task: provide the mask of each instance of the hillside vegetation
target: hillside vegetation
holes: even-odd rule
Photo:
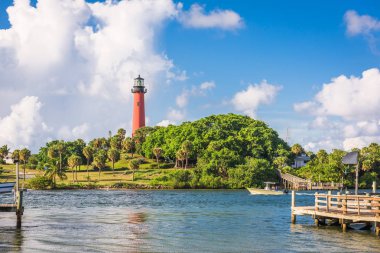
[[[94,139],[87,143],[80,139],[73,141],[54,140],[41,147],[37,154],[33,154],[27,149],[13,150],[13,158],[20,161],[21,172],[27,174],[25,183],[32,188],[96,188],[100,187],[123,188],[238,188],[263,186],[263,181],[277,181],[276,168],[317,182],[339,182],[344,181],[346,185],[353,185],[353,167],[344,166],[341,161],[346,152],[335,149],[330,154],[323,150],[316,153],[307,152],[297,143],[290,148],[278,135],[276,131],[263,122],[246,116],[231,114],[209,116],[193,122],[185,122],[177,126],[171,125],[167,127],[144,127],[136,131],[133,138],[125,136],[126,131],[120,128],[116,134]],[[374,143],[360,150],[360,187],[368,187],[373,180],[377,180],[380,170],[380,146]],[[14,177],[14,165],[0,165],[0,181],[11,181]],[[293,163],[295,157],[306,152],[311,160],[305,167],[295,169],[289,166]],[[5,145],[0,148],[0,164],[9,151],[8,147]]]

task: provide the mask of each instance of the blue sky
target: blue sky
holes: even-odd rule
[[[323,84],[346,86],[330,80],[342,75],[361,79],[363,71],[379,67],[380,56],[377,51],[376,42],[379,38],[380,2],[367,0],[359,1],[247,1],[240,0],[206,1],[176,1],[162,0],[162,5],[171,5],[172,13],[164,14],[155,20],[150,20],[152,28],[145,26],[145,14],[135,17],[136,23],[142,23],[141,33],[132,31],[132,38],[144,40],[146,34],[154,33],[145,47],[148,52],[141,52],[137,61],[155,61],[154,55],[161,58],[157,65],[146,67],[148,63],[142,63],[136,70],[126,71],[132,75],[139,72],[145,77],[149,92],[147,99],[147,115],[149,124],[154,125],[164,120],[178,124],[182,121],[193,120],[212,114],[233,112],[247,114],[247,110],[238,109],[234,99],[239,92],[245,93],[250,87],[260,87],[264,79],[270,86],[277,87],[269,98],[251,97],[258,101],[249,107],[249,115],[265,121],[285,138],[286,130],[290,129],[290,143],[298,142],[312,150],[338,148],[348,148],[379,140],[379,124],[380,114],[370,115],[356,119],[346,113],[325,107],[328,103],[314,97],[324,90]],[[101,73],[104,91],[93,89],[92,99],[86,97],[86,105],[75,102],[83,98],[79,95],[83,89],[81,85],[89,76],[83,77],[80,71],[68,80],[75,86],[63,87],[67,75],[59,74],[71,68],[60,63],[53,69],[47,69],[39,78],[22,85],[18,85],[22,78],[10,76],[0,79],[0,89],[11,96],[0,103],[0,126],[14,126],[11,105],[21,104],[24,97],[31,96],[37,100],[32,101],[34,112],[41,118],[35,129],[45,128],[45,132],[33,133],[10,144],[31,146],[40,144],[32,139],[76,138],[81,132],[89,139],[122,126],[129,129],[131,98],[116,102],[114,97],[102,98],[106,92],[119,93],[108,86],[112,79],[103,78],[108,73]],[[210,17],[214,13],[232,12],[240,18],[239,23],[226,28],[219,25],[223,20],[210,24],[206,28],[188,23],[193,5],[201,8],[202,17]],[[0,4],[0,29],[8,31],[12,30],[6,10],[14,1],[2,0]],[[295,110],[295,105],[306,101],[317,103],[325,111],[316,113],[316,109]],[[77,108],[97,108],[94,104],[104,100],[107,105],[102,112],[95,113],[77,112]],[[45,79],[54,80],[50,90],[57,89],[56,96],[37,87]],[[91,17],[103,18],[111,9],[91,7]],[[348,30],[355,18],[364,23],[353,33]],[[363,77],[363,82],[351,90],[362,89],[365,98],[368,91]],[[99,124],[98,113],[104,113],[110,124]],[[59,8],[46,4],[46,0],[40,0],[37,7]],[[5,52],[4,39],[0,34],[0,55]],[[351,20],[344,18],[348,11],[356,11]],[[375,91],[380,84],[376,74],[373,75]],[[201,83],[214,83],[209,88],[201,90]],[[127,56],[119,61],[128,64],[132,57]],[[128,33],[131,23],[118,33]],[[68,118],[69,112],[76,116],[74,122]],[[9,73],[9,65],[4,65],[2,70]],[[10,140],[0,135],[0,142]],[[80,3],[71,10],[83,8]],[[30,43],[30,47],[39,46],[37,42]],[[57,110],[63,113],[61,118],[57,117]],[[24,32],[22,27],[17,30],[20,35]],[[168,77],[168,70],[176,77]],[[178,103],[178,97],[187,100]],[[46,34],[40,30],[42,40]],[[36,7],[36,1],[32,1],[32,7]],[[14,51],[23,50],[15,46]],[[11,89],[8,83],[14,83]],[[20,12],[21,6],[14,13]],[[147,15],[153,16],[151,10]],[[205,19],[206,24],[211,19]],[[95,28],[98,21],[94,21]],[[102,50],[104,46],[96,49]]]

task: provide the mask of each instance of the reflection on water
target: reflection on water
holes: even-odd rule
[[[21,250],[23,242],[23,232],[21,229],[17,229],[14,227],[5,227],[1,226],[0,229],[0,251],[3,252],[21,252]]]
[[[14,213],[0,213],[0,252],[205,252],[358,252],[380,252],[379,238],[366,231],[350,231],[343,234],[339,228],[329,227],[314,227],[311,217],[297,217],[297,225],[290,224],[290,196],[253,196],[244,191],[45,191],[29,191],[26,196],[26,207],[23,219],[23,226],[21,230],[14,229],[16,219]],[[297,205],[313,204],[314,196],[300,195],[297,199]]]

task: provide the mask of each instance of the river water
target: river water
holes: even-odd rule
[[[138,190],[119,191],[80,190],[76,191],[28,191],[26,195],[22,229],[15,229],[15,213],[0,213],[0,252],[176,252],[380,252],[380,239],[367,231],[350,231],[343,234],[339,228],[327,227],[315,227],[311,217],[297,217],[297,225],[290,224],[290,195],[276,196],[254,196],[243,190],[232,190],[228,191],[218,190],[172,190],[162,191]],[[313,195],[297,195],[297,205],[312,205],[314,200]],[[0,195],[0,202],[6,202],[5,195]]]

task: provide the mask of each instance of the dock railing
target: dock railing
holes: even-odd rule
[[[349,215],[368,216],[372,216],[376,217],[380,216],[380,197],[376,196],[354,195],[335,195],[315,193],[315,211],[329,212],[345,214]]]
[[[326,225],[328,220],[328,225],[341,225],[343,231],[347,230],[350,224],[357,223],[365,224],[365,229],[371,229],[376,232],[376,235],[380,235],[380,196],[376,195],[370,196],[369,194],[363,195],[342,195],[338,193],[337,195],[331,195],[330,190],[327,194],[315,193],[315,202],[313,206],[296,206],[296,196],[294,191],[292,191],[291,214],[291,223],[296,223],[296,215],[308,215],[313,217],[316,225]]]

